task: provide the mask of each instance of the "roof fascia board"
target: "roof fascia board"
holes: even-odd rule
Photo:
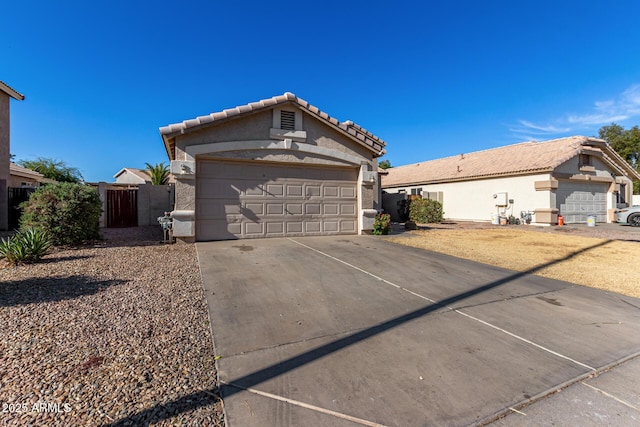
[[[0,81],[0,90],[1,90],[9,96],[17,100],[24,100],[25,96],[16,91],[4,83],[4,82]]]

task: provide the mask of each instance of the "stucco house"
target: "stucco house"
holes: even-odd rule
[[[0,80],[0,230],[6,230],[8,227],[8,183],[10,175],[10,99],[20,100],[24,100],[24,96],[13,89]]]
[[[496,215],[513,215],[519,218],[522,211],[532,212],[534,223],[551,225],[557,223],[559,213],[563,216],[566,223],[585,223],[588,215],[595,215],[597,222],[611,222],[614,209],[631,204],[633,181],[640,180],[640,175],[603,140],[581,136],[574,136],[541,142],[527,142],[387,169],[387,174],[381,177],[383,192],[390,193],[420,194],[424,197],[434,198],[442,201],[445,218],[456,220],[489,221]],[[387,205],[387,211],[394,208]]]
[[[21,187],[39,187],[41,184],[54,182],[53,180],[46,178],[40,173],[27,168],[25,168],[14,163],[10,163],[10,175],[8,183],[8,187],[20,188]]]
[[[116,185],[117,184],[130,184],[132,185],[149,184],[152,182],[151,177],[147,171],[142,169],[124,167],[114,175]],[[175,183],[175,177],[170,173],[167,183]]]
[[[349,120],[341,122],[291,93],[281,95],[159,128],[176,180],[176,195],[174,217],[174,237],[184,241],[314,235],[357,234],[372,228],[374,217],[380,207],[377,158],[385,152],[385,142]]]
[[[115,183],[120,184],[141,184],[150,183],[151,179],[149,175],[145,171],[140,169],[124,167],[114,175]]]

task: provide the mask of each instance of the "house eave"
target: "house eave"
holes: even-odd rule
[[[392,188],[413,186],[459,182],[490,179],[502,178],[540,174],[541,173],[549,173],[553,172],[553,168],[546,168],[542,169],[536,169],[514,172],[496,173],[492,174],[476,175],[460,177],[453,177],[438,179],[404,182],[406,183],[396,183],[388,185],[384,184],[384,177],[382,177],[382,183],[381,188]]]
[[[374,154],[374,158],[384,155],[386,143],[381,139],[351,121],[341,122],[287,91],[285,94],[229,109],[177,123],[164,126],[159,129],[168,155],[170,160],[175,160],[175,138],[181,135],[202,130],[209,127],[269,110],[279,106],[292,105],[314,118],[329,125],[354,142],[369,150]]]
[[[9,96],[17,100],[24,100],[25,98],[26,97],[22,94],[18,92],[6,84],[4,82],[0,81],[0,90],[5,93]]]

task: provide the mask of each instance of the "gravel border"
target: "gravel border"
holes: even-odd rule
[[[0,412],[0,425],[19,426],[96,426],[155,425],[224,426],[222,402],[219,395],[209,318],[194,244],[161,244],[162,232],[158,226],[121,229],[103,229],[105,240],[77,248],[58,248],[37,264],[13,267],[0,260]]]

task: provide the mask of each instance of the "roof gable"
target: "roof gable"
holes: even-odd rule
[[[575,136],[540,142],[527,142],[506,146],[413,164],[387,169],[388,175],[382,178],[383,187],[388,187],[427,183],[458,181],[505,176],[550,172],[585,150],[600,152],[603,157],[610,164],[635,179],[640,178],[636,172],[603,140],[581,136]]]
[[[316,119],[324,122],[349,138],[372,151],[378,156],[384,154],[386,143],[375,135],[351,121],[340,122],[292,93],[288,92],[281,95],[225,110],[167,126],[161,127],[160,132],[170,159],[173,160],[175,156],[175,136],[198,130],[224,122],[235,119],[283,105],[292,104]]]
[[[139,169],[134,168],[130,168],[124,167],[126,168],[123,168],[114,175],[116,179],[125,174],[130,174],[141,180],[141,183],[148,182],[152,181],[149,175],[146,171]]]

